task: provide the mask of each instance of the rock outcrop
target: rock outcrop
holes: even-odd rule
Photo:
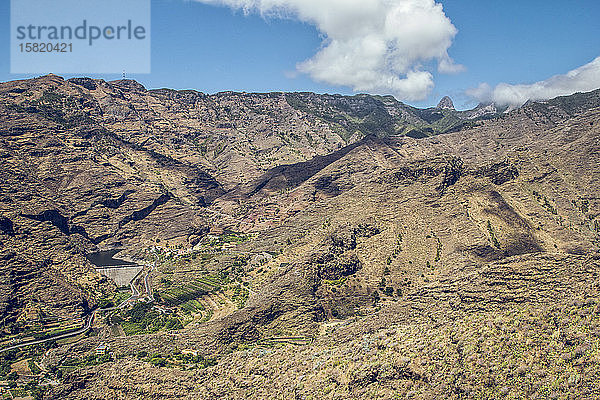
[[[453,102],[450,97],[446,96],[440,100],[440,101],[437,106],[438,109],[447,110],[455,110],[455,108]]]

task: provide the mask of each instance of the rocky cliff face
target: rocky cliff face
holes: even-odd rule
[[[212,259],[213,267],[244,278],[252,290],[245,307],[204,323],[191,323],[179,332],[105,338],[120,359],[74,371],[51,394],[56,398],[318,398],[321,393],[334,393],[340,398],[409,396],[462,398],[506,392],[506,396],[595,396],[599,362],[593,349],[600,345],[598,303],[599,250],[600,98],[598,91],[526,106],[485,121],[467,122],[467,116],[447,109],[417,110],[385,97],[298,94],[204,94],[190,91],[148,90],[133,81],[64,80],[52,76],[0,84],[0,157],[3,161],[0,200],[0,297],[5,327],[29,316],[32,309],[68,317],[78,316],[115,287],[94,272],[82,254],[98,248],[125,247],[131,255],[144,246],[168,242],[190,247],[216,227],[249,233],[249,239]],[[217,366],[193,371],[153,366],[139,351],[169,355],[189,347],[217,359]],[[99,339],[91,338],[52,351],[51,360],[90,354]],[[191,259],[156,272],[157,280],[190,270]],[[238,263],[238,254],[265,255],[260,265]]]

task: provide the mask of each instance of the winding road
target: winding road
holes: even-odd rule
[[[106,308],[93,310],[91,314],[88,317],[83,327],[74,331],[59,335],[44,339],[34,340],[24,342],[0,349],[0,353],[21,348],[24,347],[72,337],[77,336],[88,331],[91,327],[94,319],[98,311],[111,311],[123,308],[132,301],[137,300],[141,298],[140,293],[134,283],[139,279],[137,275],[130,283],[132,295],[117,306]],[[150,274],[156,267],[156,261],[150,266],[150,270],[145,272],[144,279],[144,284],[145,294],[151,303],[154,301],[151,285]]]
[[[40,344],[45,343],[50,341],[54,341],[79,335],[88,331],[90,328],[98,310],[94,310],[88,317],[83,327],[75,331],[74,331],[49,338],[24,342],[8,347],[0,349],[0,353],[20,348],[27,346]]]

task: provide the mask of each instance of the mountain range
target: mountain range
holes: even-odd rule
[[[85,256],[109,249],[147,268],[148,299],[95,319],[85,336],[34,350],[11,352],[4,364],[30,358],[60,384],[42,390],[46,398],[245,398],[456,398],[600,398],[600,285],[600,90],[526,104],[514,111],[486,103],[468,111],[457,111],[448,97],[435,108],[417,109],[388,96],[348,96],[305,93],[205,93],[165,89],[149,90],[131,79],[109,82],[87,78],[68,79],[52,75],[0,84],[0,302],[3,345],[37,334],[52,321],[83,322],[95,311],[127,294]],[[93,358],[100,342],[110,346],[110,359]],[[166,327],[155,321],[179,321]],[[145,283],[133,280],[135,291]]]

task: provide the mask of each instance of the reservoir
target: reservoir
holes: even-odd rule
[[[143,267],[133,262],[123,260],[113,257],[121,250],[117,249],[91,253],[86,255],[87,259],[96,266],[96,271],[101,274],[114,281],[118,287],[125,287],[129,286],[130,282],[136,278],[143,269]]]
[[[98,267],[123,266],[136,266],[137,264],[123,260],[117,259],[113,257],[121,250],[119,249],[114,249],[112,250],[108,250],[91,253],[87,254],[86,257],[89,261]]]

